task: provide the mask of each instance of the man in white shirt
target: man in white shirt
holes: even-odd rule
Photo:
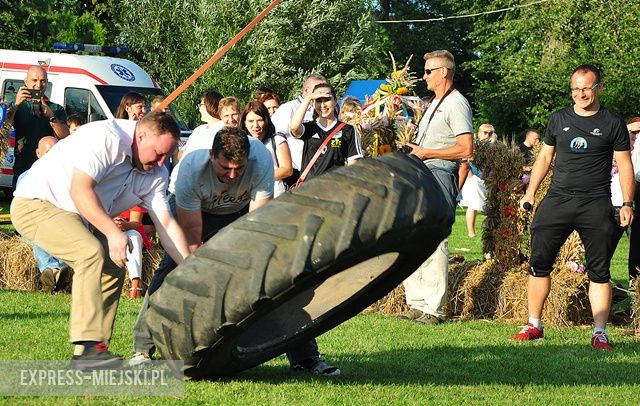
[[[173,118],[165,112],[153,112],[139,121],[115,120],[101,121],[85,125],[53,147],[50,152],[36,162],[24,176],[17,187],[11,207],[12,219],[17,231],[52,255],[70,265],[74,270],[70,324],[70,341],[77,345],[71,366],[78,369],[108,368],[119,365],[123,358],[110,353],[107,348],[111,335],[124,278],[124,268],[129,238],[114,224],[113,217],[135,205],[139,205],[147,209],[159,234],[162,245],[178,264],[189,252],[184,234],[170,212],[165,192],[168,174],[163,162],[176,148],[181,133]]]
[[[631,147],[631,156],[633,168],[636,192],[634,196],[634,203],[635,207],[640,207],[640,137],[637,136],[640,132],[640,117],[634,117],[628,121],[627,130],[629,131]],[[635,221],[631,224],[630,231],[628,261],[629,281],[637,280],[638,272],[640,265],[640,221]],[[619,200],[622,202],[622,198]]]
[[[305,97],[311,94],[316,85],[327,82],[325,77],[319,74],[311,74],[305,79],[301,95],[295,99],[280,105],[271,118],[277,133],[281,133],[285,135],[290,149],[295,177],[297,169],[297,177],[303,169],[301,166],[304,143],[304,141],[296,138],[291,135],[289,127],[294,114],[302,103]],[[312,121],[314,108],[310,106],[305,114],[303,122]]]

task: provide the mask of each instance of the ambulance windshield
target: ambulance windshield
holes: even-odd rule
[[[96,85],[96,87],[106,102],[114,117],[120,101],[125,94],[129,92],[136,92],[145,96],[147,100],[147,111],[149,111],[151,101],[155,96],[163,94],[161,90],[156,88],[132,87],[116,86]],[[184,123],[172,105],[168,108],[171,112],[181,130],[188,130],[188,127]]]

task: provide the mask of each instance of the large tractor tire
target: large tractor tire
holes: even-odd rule
[[[354,165],[330,172],[246,215],[224,228],[168,275],[163,284],[150,298],[146,319],[157,347],[164,358],[184,361],[183,373],[191,378],[214,378],[229,375],[263,363],[301,342],[320,335],[352,317],[393,289],[433,253],[440,242],[449,235],[454,218],[436,179],[419,160],[396,152],[377,159],[366,159]]]

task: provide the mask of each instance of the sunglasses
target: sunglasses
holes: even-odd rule
[[[320,97],[315,99],[315,102],[319,103],[328,102],[332,100],[332,98],[328,97]]]
[[[424,71],[426,75],[430,75],[433,71],[444,68],[447,68],[445,67],[436,67],[438,68],[429,69],[425,69],[425,71]]]

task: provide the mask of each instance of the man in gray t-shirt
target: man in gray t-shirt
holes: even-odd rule
[[[434,95],[418,127],[417,144],[408,144],[412,149],[411,153],[421,159],[434,175],[450,204],[451,215],[455,218],[456,196],[458,192],[457,180],[459,161],[473,156],[473,133],[471,108],[466,98],[453,88],[453,79],[455,71],[455,63],[453,55],[446,50],[425,53],[425,72],[423,77],[429,90],[433,91]],[[424,262],[417,271],[404,281],[406,300],[411,309],[398,317],[427,324],[437,324],[444,320],[445,315],[443,309],[446,301],[448,266],[448,246],[446,238],[436,250],[433,255]]]
[[[270,154],[261,142],[249,136],[239,128],[223,127],[215,136],[211,150],[198,150],[184,156],[180,164],[175,189],[175,194],[171,199],[175,202],[179,225],[184,230],[190,253],[194,251],[221,229],[246,213],[266,204],[273,196],[274,175],[273,162]],[[165,253],[163,258],[151,281],[133,331],[133,356],[130,362],[132,366],[150,363],[150,356],[155,349],[151,334],[144,318],[149,296],[158,289],[167,275],[178,265]]]
[[[213,230],[208,230],[204,222],[211,221],[211,216],[227,216],[238,217],[267,203],[273,197],[274,173],[272,156],[260,141],[243,133],[240,129],[227,127],[220,130],[214,140],[212,150],[198,150],[186,155],[181,163],[175,187],[175,198],[178,221],[187,235],[187,241],[192,251],[207,239]]]
[[[217,133],[211,150],[198,150],[186,155],[181,162],[175,186],[175,200],[178,222],[184,230],[189,248],[192,252],[223,228],[244,214],[266,204],[273,197],[274,183],[274,169],[271,154],[259,140],[248,136],[239,128],[224,127]],[[153,342],[143,317],[148,297],[161,283],[164,277],[176,266],[166,255],[154,276],[134,330],[134,354],[129,364],[138,365],[149,362],[153,347]],[[317,343],[313,339],[289,349],[288,355],[292,368],[328,376],[340,375],[340,369],[327,364],[320,358]]]

